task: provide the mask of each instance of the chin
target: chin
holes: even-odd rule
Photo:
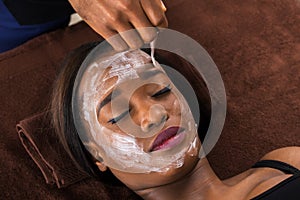
[[[198,138],[197,140],[196,147],[191,149],[190,151],[186,153],[184,157],[184,161],[182,166],[178,167],[172,164],[166,168],[163,172],[138,173],[131,173],[119,171],[120,170],[110,169],[115,176],[127,186],[131,189],[135,191],[152,188],[173,183],[179,181],[184,178],[191,172],[192,172],[199,160],[198,154],[200,147],[200,142]]]
[[[179,167],[173,166],[172,165],[164,172],[156,172],[158,175],[158,185],[163,185],[172,183],[180,180],[184,177],[191,172],[192,172],[199,160],[198,156],[199,148],[199,140],[197,143],[197,148],[193,149],[185,154],[183,165]],[[159,180],[160,178],[160,182]]]

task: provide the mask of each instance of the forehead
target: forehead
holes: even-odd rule
[[[151,63],[151,59],[149,55],[145,53],[140,50],[135,50],[137,51],[131,51],[124,53],[121,54],[114,60],[111,63],[106,69],[104,72],[103,77],[103,81],[104,81],[111,78],[112,77],[118,77],[118,81],[122,81],[124,79],[131,79],[138,78],[137,70],[138,72],[140,68],[143,68],[145,64],[149,64]]]
[[[138,79],[145,80],[158,74],[165,74],[160,70],[152,64],[151,56],[143,52],[139,51],[137,52],[130,52],[123,54],[116,59],[109,65],[104,69],[101,76],[98,80],[98,91],[102,89],[101,93],[105,93],[105,91],[112,89],[113,86],[117,85],[121,85],[123,83],[133,82]]]

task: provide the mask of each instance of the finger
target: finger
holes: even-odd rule
[[[103,38],[107,40],[107,41],[115,50],[119,52],[127,50],[129,48],[125,41],[123,40],[121,36],[114,31],[110,29],[102,29],[100,34],[104,37]]]
[[[168,25],[167,19],[165,15],[166,8],[162,2],[161,0],[141,0],[141,5],[148,18],[152,24],[152,25],[162,27],[167,27]]]
[[[100,35],[117,51],[124,51],[128,49],[129,48],[125,41],[122,38],[118,33],[119,32],[114,31],[114,30],[110,24],[112,23],[108,20],[104,20],[103,18],[91,18],[94,20],[85,20],[86,23],[95,31]]]
[[[157,37],[158,31],[155,27],[142,27],[138,28],[137,26],[137,30],[141,36],[142,40],[143,38],[144,43],[149,43],[155,39]]]
[[[157,35],[157,29],[154,27],[153,26],[145,14],[140,4],[139,7],[134,14],[129,16],[130,23],[136,28],[139,34],[145,43],[149,43],[155,39]]]
[[[122,38],[127,44],[131,49],[137,49],[143,46],[144,43],[142,39],[138,33],[129,23],[130,22],[125,23],[125,22],[116,26],[116,31],[119,32],[119,33]]]
[[[167,10],[166,6],[165,5],[162,0],[160,0],[161,4],[161,6],[164,12],[168,11]]]

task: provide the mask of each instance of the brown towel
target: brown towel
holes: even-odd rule
[[[219,68],[224,82],[228,99],[228,109],[225,126],[219,141],[215,147],[209,155],[209,160],[216,173],[222,178],[226,178],[246,170],[264,154],[274,149],[286,146],[300,144],[300,91],[299,87],[300,83],[300,5],[299,0],[263,0],[259,1],[247,0],[210,1],[198,0],[165,0],[170,28],[185,33],[201,44],[209,53]],[[52,188],[45,184],[39,184],[41,176],[19,141],[15,128],[17,122],[35,113],[42,112],[49,102],[53,81],[60,68],[60,64],[66,53],[84,43],[99,40],[97,34],[84,23],[40,36],[14,50],[0,55],[0,122],[0,153],[1,157],[0,170],[0,199],[41,199],[45,200],[68,199],[139,199],[134,193],[125,187],[117,186],[92,179],[86,179],[63,189]]]
[[[19,122],[16,127],[21,141],[26,150],[31,157],[37,165],[41,171],[45,179],[47,184],[56,184],[58,188],[61,188],[77,182],[88,177],[86,173],[78,169],[67,153],[64,149],[62,145],[59,141],[55,134],[54,130],[50,125],[50,119],[47,112],[41,113],[25,119]]]

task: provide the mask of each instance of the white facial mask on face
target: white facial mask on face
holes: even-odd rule
[[[152,171],[164,171],[172,167],[176,168],[183,165],[183,157],[191,147],[195,145],[196,139],[197,129],[189,107],[184,98],[174,85],[172,85],[172,91],[176,98],[175,104],[179,104],[181,115],[181,122],[177,125],[185,128],[185,132],[180,134],[185,135],[180,144],[173,148],[159,151],[145,152],[142,147],[137,144],[136,138],[149,138],[162,131],[164,123],[150,130],[144,130],[133,122],[130,117],[130,123],[122,124],[122,120],[116,124],[125,134],[116,133],[100,124],[98,120],[97,112],[97,108],[99,101],[110,88],[105,88],[103,82],[113,77],[117,77],[117,81],[114,85],[114,92],[118,88],[122,90],[122,84],[130,81],[129,87],[126,87],[127,102],[124,103],[129,105],[129,100],[134,91],[145,84],[154,83],[160,85],[165,85],[165,82],[140,79],[141,69],[151,62],[150,56],[140,50],[134,51],[130,51],[118,53],[111,56],[101,57],[94,53],[92,57],[88,57],[81,67],[74,84],[72,104],[74,121],[78,133],[87,150],[97,159],[101,161],[109,167],[122,171],[134,173],[148,173]],[[156,112],[160,111],[159,103],[153,107],[152,113],[153,117],[158,116]],[[114,109],[117,105],[111,103],[113,116],[118,113]],[[111,69],[106,74],[104,73],[110,65]]]

